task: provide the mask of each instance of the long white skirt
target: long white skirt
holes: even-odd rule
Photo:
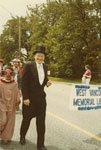
[[[90,80],[92,79],[88,78],[82,77],[82,84],[90,84]]]

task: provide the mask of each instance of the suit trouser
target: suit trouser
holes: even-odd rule
[[[44,146],[44,142],[45,130],[45,121],[46,111],[46,107],[43,111],[43,108],[42,110],[36,117],[36,122],[37,136],[37,147],[39,148]],[[28,117],[23,117],[23,118],[20,130],[20,135],[21,137],[25,137],[30,125],[31,119],[34,117],[28,116],[30,117],[26,116]]]

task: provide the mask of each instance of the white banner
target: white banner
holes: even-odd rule
[[[70,100],[70,109],[73,110],[90,110],[101,109],[101,86],[95,85],[81,85],[77,84],[79,85],[72,85],[71,89]]]

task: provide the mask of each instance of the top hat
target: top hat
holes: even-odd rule
[[[35,51],[33,52],[34,56],[36,53],[42,53],[46,55],[45,51],[45,47],[41,46],[37,46]]]

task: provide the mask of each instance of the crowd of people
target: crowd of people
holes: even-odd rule
[[[37,150],[47,150],[44,143],[45,141],[45,132],[46,126],[45,128],[46,108],[47,104],[46,99],[46,94],[43,87],[47,86],[47,87],[51,86],[51,81],[48,80],[47,73],[47,68],[44,62],[46,54],[45,49],[45,47],[39,45],[33,53],[33,58],[35,59],[31,62],[25,64],[23,69],[21,63],[15,60],[11,61],[9,66],[4,66],[4,60],[0,58],[0,133],[1,143],[4,144],[8,144],[12,139],[14,131],[15,122],[16,110],[17,110],[20,103],[20,97],[22,94],[22,114],[23,118],[21,124],[20,131],[20,138],[19,140],[21,145],[25,145],[26,143],[26,138],[28,130],[30,126],[30,123],[33,118],[36,118],[37,141]],[[83,84],[89,84],[91,79],[91,69],[89,65],[85,65],[85,73],[83,74],[82,81]]]
[[[20,100],[20,96],[19,92],[21,88],[22,100],[22,114],[23,118],[21,124],[20,131],[20,138],[19,140],[21,145],[27,144],[26,143],[26,136],[30,123],[33,118],[36,118],[37,139],[37,150],[47,150],[44,143],[45,139],[45,128],[46,108],[47,104],[46,103],[46,94],[44,90],[45,85],[46,86],[48,87],[52,84],[51,83],[48,79],[47,74],[47,68],[44,62],[46,54],[45,51],[45,47],[41,46],[38,46],[34,52],[33,55],[34,60],[31,62],[24,65],[24,69],[22,68],[22,64],[16,61],[14,61],[9,65],[11,66],[4,66],[4,62],[1,58],[0,61],[0,132],[1,144],[8,144],[12,139],[14,131],[15,122],[15,118],[17,107],[19,106]]]
[[[11,61],[8,65],[5,65],[4,60],[2,59],[0,59],[0,78],[4,77],[5,76],[4,72],[5,74],[5,68],[6,70],[7,66],[11,67],[15,73],[15,75],[13,77],[16,82],[17,82],[18,86],[19,90],[20,88],[20,86],[22,74],[23,69],[22,66],[22,62],[21,64],[20,60],[15,59]]]

